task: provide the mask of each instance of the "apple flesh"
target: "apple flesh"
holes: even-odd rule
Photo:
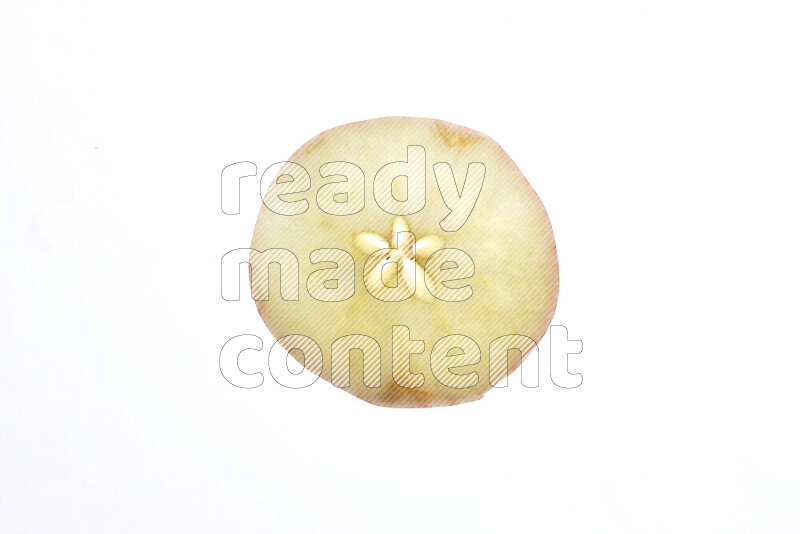
[[[552,229],[544,207],[528,181],[503,149],[488,136],[467,128],[432,119],[391,117],[344,125],[319,134],[296,151],[267,190],[253,236],[252,248],[256,251],[288,250],[298,260],[291,266],[269,267],[277,256],[255,251],[251,257],[252,287],[260,315],[271,333],[302,363],[343,390],[373,404],[395,407],[425,407],[453,405],[478,399],[508,373],[514,370],[546,332],[555,311],[558,289],[558,264]],[[296,350],[297,335],[311,339],[322,351],[322,361],[314,366]],[[295,279],[300,288],[295,301],[283,297],[278,284]]]

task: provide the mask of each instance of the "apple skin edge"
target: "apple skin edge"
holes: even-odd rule
[[[279,340],[296,333],[309,337],[322,349],[322,368],[312,369],[328,382],[332,381],[331,343],[344,336],[356,334],[372,337],[380,347],[380,386],[368,388],[364,381],[365,358],[359,349],[349,352],[349,384],[336,387],[369,403],[385,407],[428,407],[449,406],[481,399],[496,381],[514,372],[533,349],[529,344],[507,352],[507,373],[489,368],[490,342],[504,336],[519,335],[538,343],[546,332],[555,313],[559,287],[558,260],[551,224],[542,202],[515,163],[495,141],[481,132],[435,119],[388,117],[345,124],[322,132],[301,146],[289,159],[308,170],[310,189],[282,197],[289,201],[307,200],[307,211],[293,216],[278,215],[262,204],[250,248],[257,252],[279,248],[290,250],[299,261],[299,295],[296,301],[283,300],[278,286],[285,272],[269,265],[254,251],[251,261],[252,295],[267,295],[269,300],[256,300],[257,309],[269,331]],[[373,180],[380,169],[391,162],[405,162],[408,146],[424,147],[424,208],[402,218],[415,239],[429,234],[443,241],[445,247],[464,251],[474,260],[474,275],[454,284],[473,288],[471,296],[461,303],[411,298],[398,302],[384,302],[371,295],[365,285],[367,254],[356,247],[357,237],[366,232],[388,238],[398,216],[381,209],[373,191]],[[349,253],[355,262],[354,295],[340,302],[321,302],[306,292],[306,279],[321,267],[308,260],[311,253],[322,248],[335,248]],[[320,168],[328,162],[354,163],[363,171],[364,191],[363,210],[344,216],[324,213],[316,203],[318,191],[332,178],[320,176]],[[431,167],[441,161],[450,165],[459,191],[463,193],[469,164],[480,161],[486,169],[478,198],[462,227],[454,231],[444,231],[441,222],[449,210]],[[463,334],[479,346],[479,355],[447,354],[454,375],[477,374],[467,386],[451,387],[432,371],[431,350],[443,337]],[[408,326],[411,340],[424,342],[424,352],[411,354],[405,369],[423,378],[422,384],[410,388],[396,383],[394,369],[392,327],[398,325]],[[306,358],[291,345],[280,342],[304,366]]]

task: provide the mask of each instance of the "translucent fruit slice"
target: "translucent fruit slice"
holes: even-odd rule
[[[478,399],[516,368],[546,332],[555,311],[558,289],[558,265],[552,229],[542,202],[509,156],[488,136],[467,128],[432,119],[391,117],[338,126],[311,139],[293,154],[272,184],[264,184],[264,202],[254,231],[251,260],[253,292],[260,315],[271,333],[298,361],[339,388],[375,405],[398,407],[423,407],[453,405]]]

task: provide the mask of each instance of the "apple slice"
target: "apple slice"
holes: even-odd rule
[[[343,125],[317,135],[296,151],[266,190],[252,241],[251,282],[259,313],[271,333],[292,356],[335,386],[368,402],[389,407],[426,407],[452,405],[478,399],[518,366],[546,332],[555,311],[558,289],[558,265],[553,233],[543,204],[511,158],[488,136],[464,127],[432,119],[390,117]]]

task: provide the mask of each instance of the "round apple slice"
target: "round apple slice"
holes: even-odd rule
[[[432,119],[391,117],[338,126],[307,141],[282,167],[276,179],[262,189],[264,202],[255,227],[251,256],[252,290],[261,317],[278,342],[297,360],[335,386],[372,404],[394,407],[427,407],[452,405],[478,399],[515,369],[546,332],[555,311],[558,289],[558,263],[552,229],[543,204],[511,158],[488,136],[464,127]]]

